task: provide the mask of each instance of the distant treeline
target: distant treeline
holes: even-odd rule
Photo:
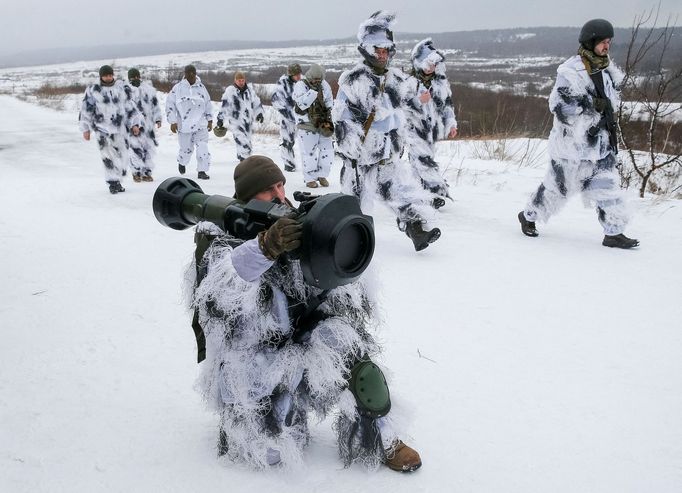
[[[536,56],[548,56],[567,57],[576,52],[579,27],[534,27],[508,29],[465,31],[438,33],[396,33],[396,39],[401,49],[408,48],[418,40],[431,37],[438,48],[455,50],[488,58]],[[316,40],[297,40],[270,42],[266,41],[193,41],[165,42],[47,49],[26,51],[21,53],[0,56],[0,68],[72,62],[82,60],[117,59],[140,56],[245,49],[297,47],[319,45],[332,45],[357,42],[354,37],[338,39]],[[630,28],[616,28],[612,52],[617,63],[622,63],[625,55],[625,48],[631,36]],[[682,36],[675,36],[666,58],[666,63],[674,63],[682,58]]]

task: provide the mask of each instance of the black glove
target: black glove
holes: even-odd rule
[[[593,100],[594,107],[597,112],[603,114],[606,110],[608,106],[609,102],[609,100],[604,98],[594,97]]]
[[[598,126],[593,126],[589,128],[587,132],[590,137],[596,137],[598,134],[600,130],[600,127]]]
[[[218,117],[216,125],[218,128],[222,128],[223,126],[223,120],[219,118]]]
[[[262,113],[256,116],[256,121],[259,123],[263,123],[264,119],[264,117]]]
[[[282,254],[296,249],[301,245],[302,229],[302,224],[292,218],[284,217],[277,220],[270,228],[263,232],[259,233],[258,238],[259,246],[264,255],[271,260],[274,260]]]

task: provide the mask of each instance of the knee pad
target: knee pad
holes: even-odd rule
[[[378,418],[387,415],[391,408],[390,393],[383,372],[370,360],[364,360],[359,362],[351,369],[351,373],[349,381],[349,388],[356,399],[357,409],[361,415],[373,418]]]

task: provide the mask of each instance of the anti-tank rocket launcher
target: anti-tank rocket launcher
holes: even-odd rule
[[[362,214],[358,199],[352,195],[332,194],[313,196],[306,193],[295,193],[294,198],[301,203],[296,209],[285,204],[255,200],[245,203],[233,198],[220,195],[206,195],[196,182],[188,179],[175,177],[167,179],[158,186],[153,198],[153,208],[155,216],[160,223],[175,230],[184,230],[202,221],[212,222],[231,235],[242,240],[252,239],[282,217],[293,217],[303,225],[302,245],[292,253],[299,260],[306,283],[321,289],[329,289],[355,281],[368,266],[373,256],[375,241],[372,217]]]

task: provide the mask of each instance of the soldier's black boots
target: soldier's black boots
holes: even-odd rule
[[[429,231],[424,231],[421,222],[415,221],[407,224],[405,231],[408,237],[412,240],[416,251],[420,251],[426,248],[440,237],[441,233],[440,229],[434,228]]]
[[[209,175],[205,174],[207,173],[203,171],[199,171],[198,174],[198,179],[201,179],[206,180],[210,179]]]
[[[184,165],[180,164],[178,164],[178,170],[180,174],[185,174],[186,170],[186,167]]]
[[[296,171],[296,167],[291,165],[287,163],[284,167],[285,171],[289,172],[293,172]]]
[[[537,237],[539,234],[535,226],[535,222],[528,221],[525,217],[522,210],[518,215],[518,219],[521,225],[521,229],[523,233],[527,236],[532,237]]]
[[[109,185],[109,190],[111,194],[116,194],[120,192],[125,192],[125,187],[124,189],[119,181],[110,181],[106,183],[110,184]]]
[[[639,241],[636,239],[632,239],[622,234],[616,235],[605,235],[602,244],[603,246],[619,248],[624,249],[628,249],[639,246]]]
[[[432,206],[436,209],[438,209],[444,206],[445,204],[446,203],[444,198],[440,197],[434,197],[432,201]]]
[[[218,452],[218,456],[220,457],[225,455],[228,451],[228,446],[227,435],[223,428],[222,429],[222,425],[219,431]]]

